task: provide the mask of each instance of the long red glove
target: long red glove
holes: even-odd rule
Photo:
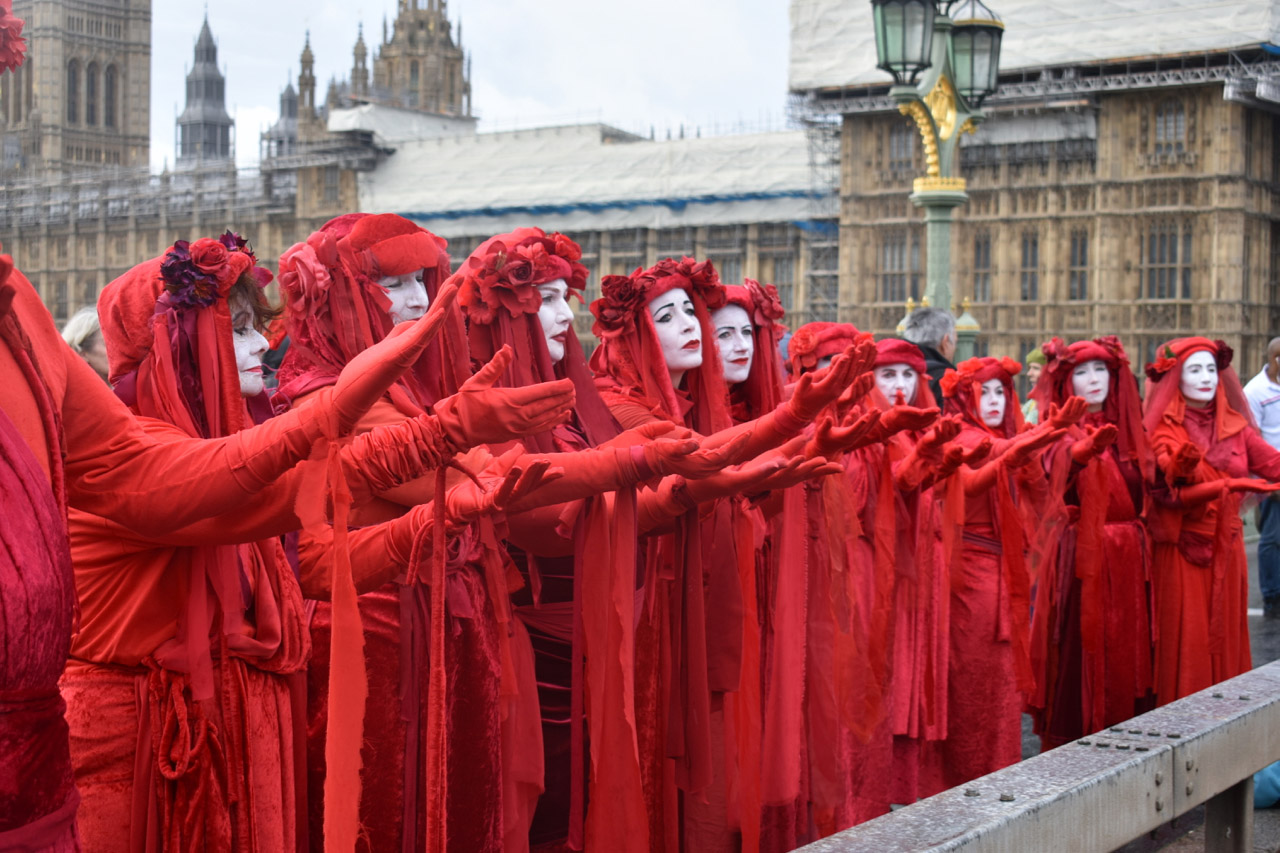
[[[940,420],[920,438],[906,458],[896,466],[895,481],[898,488],[903,491],[912,491],[919,488],[931,474],[937,474],[944,464],[944,452],[948,443],[955,439],[961,429],[961,423],[957,417],[951,416]],[[957,465],[963,456],[963,448],[955,455]]]
[[[795,387],[790,398],[772,411],[754,420],[719,432],[706,438],[703,443],[703,449],[715,449],[743,434],[748,434],[750,438],[733,461],[738,463],[754,458],[796,436],[828,406],[837,401],[858,375],[867,372],[874,363],[875,347],[869,341],[851,346],[836,356],[827,369],[803,375]]]
[[[1191,478],[1202,458],[1203,454],[1199,447],[1192,442],[1186,441],[1181,444],[1170,457],[1162,460],[1162,466],[1167,470],[1170,481],[1175,484],[1185,481]]]
[[[894,406],[881,415],[877,429],[868,434],[861,446],[885,442],[891,436],[903,431],[914,431],[926,428],[936,421],[941,411],[936,407],[920,408],[908,406]]]
[[[446,436],[460,448],[468,448],[483,444],[499,444],[528,435],[546,431],[568,419],[575,401],[575,391],[571,380],[566,379],[515,388],[493,388],[514,357],[511,347],[504,345],[487,364],[465,382],[458,393],[435,404],[433,410]]]
[[[1071,447],[1071,456],[1074,462],[1079,465],[1085,465],[1092,459],[1115,442],[1118,436],[1118,428],[1113,424],[1105,424],[1097,428],[1085,427],[1085,437],[1074,442]]]
[[[426,315],[414,322],[399,325],[385,338],[354,357],[344,368],[334,386],[329,404],[337,420],[339,434],[346,435],[408,368],[415,364],[426,346],[435,336],[446,317],[457,294],[457,285],[444,285],[437,294]]]
[[[813,437],[805,447],[806,458],[821,456],[832,459],[861,446],[877,431],[882,413],[875,409],[861,414],[855,409],[848,413],[838,426],[830,416],[823,416],[816,426]]]

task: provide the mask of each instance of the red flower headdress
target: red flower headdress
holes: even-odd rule
[[[23,19],[17,17],[12,14],[12,0],[0,0],[0,73],[14,70],[22,64],[25,58],[26,45],[25,40],[21,35],[24,24]]]
[[[576,242],[560,233],[547,234],[540,228],[522,228],[487,240],[471,254],[451,279],[459,285],[459,303],[471,320],[482,323],[491,323],[501,307],[511,317],[536,313],[542,302],[535,286],[558,279],[564,279],[570,291],[581,299],[589,271],[580,261],[582,251]]]
[[[172,304],[181,307],[206,307],[226,296],[230,288],[246,270],[252,270],[260,287],[265,287],[273,278],[270,271],[256,266],[256,257],[244,238],[229,230],[216,239],[202,238],[193,243],[183,240],[176,241],[161,262],[160,271]]]
[[[459,284],[459,303],[469,323],[468,332],[471,358],[478,363],[487,363],[503,345],[511,345],[516,356],[501,381],[515,388],[568,377],[576,389],[575,423],[593,447],[614,437],[620,431],[597,391],[580,344],[571,327],[564,337],[564,355],[556,365],[551,360],[537,311],[542,301],[536,286],[563,278],[571,294],[581,299],[588,271],[579,261],[582,252],[577,243],[560,233],[548,235],[539,228],[523,228],[485,240],[466,260],[449,281]],[[525,446],[533,452],[557,451],[552,432],[526,437]]]
[[[850,323],[814,322],[801,326],[788,341],[788,368],[794,380],[804,373],[814,370],[822,359],[843,352],[848,346],[873,337],[868,333],[861,332]]]
[[[966,421],[1001,438],[1012,438],[1022,427],[1023,423],[1019,401],[1013,385],[1013,378],[1021,372],[1021,365],[1015,360],[1006,356],[1001,358],[989,357],[972,358],[960,363],[954,370],[948,369],[940,381],[947,414],[960,414]],[[1005,387],[1006,402],[1004,420],[1000,428],[987,427],[981,417],[980,402],[982,384],[992,379],[999,379]]]
[[[692,296],[700,297],[707,309],[713,310],[725,304],[725,290],[711,261],[696,262],[693,258],[684,257],[679,261],[670,258],[662,260],[647,270],[638,269],[629,276],[607,276],[602,279],[602,296],[591,304],[590,309],[594,317],[593,332],[602,340],[623,335],[635,330],[640,307],[667,291],[682,288]]]
[[[715,337],[709,311],[725,305],[725,290],[711,262],[684,257],[679,261],[666,258],[647,270],[637,270],[630,276],[605,276],[602,280],[602,296],[591,304],[593,330],[602,343],[592,355],[590,364],[598,376],[606,377],[616,388],[605,395],[633,397],[672,420],[707,434],[731,426],[721,363],[714,342]],[[685,290],[693,303],[702,332],[703,365],[686,373],[687,392],[694,406],[686,415],[686,406],[672,385],[648,306],[652,299],[678,287]]]

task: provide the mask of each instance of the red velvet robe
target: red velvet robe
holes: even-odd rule
[[[1159,487],[1152,495],[1156,502],[1149,524],[1154,542],[1153,569],[1156,580],[1156,696],[1162,705],[1249,670],[1252,666],[1246,608],[1248,588],[1247,569],[1239,512],[1240,496],[1234,493],[1198,506],[1183,507],[1174,495]],[[1259,476],[1271,480],[1280,479],[1280,454],[1248,426],[1216,442],[1231,461],[1224,469],[1216,469],[1203,459],[1193,474],[1192,482],[1206,482],[1225,477]],[[1158,461],[1167,459],[1185,439],[1205,449],[1213,440],[1214,409],[1187,409],[1180,426],[1163,421],[1152,434],[1152,449]]]
[[[1067,436],[1046,451],[1043,458],[1055,488],[1061,489],[1067,506],[1066,523],[1057,547],[1039,573],[1033,629],[1033,653],[1038,683],[1033,705],[1044,751],[1130,718],[1149,709],[1154,688],[1151,550],[1142,516],[1145,488],[1138,465],[1122,459],[1114,444],[1082,468],[1070,459],[1070,448],[1080,435]],[[1089,415],[1083,424],[1100,427],[1103,415]]]

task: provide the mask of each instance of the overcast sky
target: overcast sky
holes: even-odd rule
[[[647,0],[641,3],[592,0],[455,0],[448,3],[450,20],[463,25],[463,47],[472,57],[472,103],[482,131],[540,124],[601,120],[638,133],[701,126],[705,135],[739,126],[780,129],[785,122],[788,21],[786,0]],[[398,0],[225,0],[207,5],[210,25],[218,46],[219,63],[227,77],[227,108],[237,122],[237,161],[243,165],[257,162],[259,133],[277,117],[279,94],[292,75],[295,85],[306,29],[316,58],[317,100],[323,101],[330,76],[348,77],[358,23],[363,20],[370,67],[381,37],[384,14],[393,22]],[[184,105],[184,74],[189,68],[206,4],[200,0],[156,0],[152,4],[152,164],[157,168],[173,160],[174,118]]]

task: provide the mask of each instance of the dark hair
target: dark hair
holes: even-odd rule
[[[255,328],[262,333],[283,313],[283,306],[272,306],[254,274],[251,268],[240,276],[228,292],[228,303],[234,298],[242,299],[251,309]]]

